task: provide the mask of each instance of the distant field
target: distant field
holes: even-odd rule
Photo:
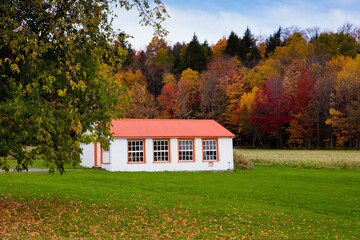
[[[360,150],[286,150],[242,149],[238,149],[234,151],[236,151],[244,156],[253,162],[259,164],[275,165],[286,166],[296,166],[308,168],[339,168],[356,169],[360,169]]]
[[[11,239],[65,239],[79,238],[102,239],[219,239],[360,239],[360,171],[329,169],[309,169],[259,165],[254,170],[229,172],[184,172],[132,173],[110,172],[94,170],[68,171],[62,176],[58,173],[51,175],[45,172],[37,173],[0,173],[0,238]]]

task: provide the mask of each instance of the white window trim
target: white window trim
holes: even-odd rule
[[[195,140],[193,139],[187,139],[183,138],[185,139],[178,139],[178,161],[181,162],[195,162],[195,148],[194,143],[195,145]],[[191,141],[192,143],[192,149],[190,150],[180,150],[180,141]],[[192,160],[181,160],[180,157],[180,152],[189,152],[191,151],[192,153]]]
[[[170,139],[153,139],[153,162],[156,163],[170,163],[171,161],[170,147],[171,141]],[[167,144],[168,148],[167,150],[155,150],[155,142],[157,141],[167,141],[168,145]],[[156,154],[154,153],[163,153],[161,152],[167,153],[168,160],[166,161],[161,161],[157,160],[156,162],[155,156]]]
[[[202,161],[205,162],[218,162],[219,160],[219,156],[218,139],[216,138],[205,138],[203,139],[202,140]],[[216,159],[214,160],[215,159],[211,159],[205,160],[204,158],[206,154],[204,153],[206,152],[210,152],[215,150],[213,149],[204,149],[204,142],[207,141],[215,141],[215,146],[216,156],[215,154]]]
[[[127,163],[130,164],[142,164],[146,163],[146,160],[145,141],[146,143],[145,139],[128,139],[127,142]],[[130,150],[129,152],[129,142],[143,142],[143,150]],[[130,160],[129,157],[130,153],[141,153],[141,152],[143,153],[142,160],[144,161],[128,161]]]

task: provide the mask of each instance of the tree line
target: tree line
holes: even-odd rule
[[[126,63],[123,68],[115,72],[113,76],[115,82],[125,86],[129,104],[124,109],[126,118],[153,118],[214,119],[231,131],[236,135],[236,143],[245,146],[272,148],[329,148],[346,147],[360,149],[360,29],[352,24],[346,23],[335,32],[323,31],[318,28],[301,29],[294,27],[284,29],[280,28],[263,41],[257,41],[248,27],[241,38],[234,32],[219,40],[216,44],[200,43],[195,33],[190,43],[177,43],[171,46],[162,38],[153,39],[144,51],[133,50],[124,35],[122,43],[128,53]]]
[[[16,170],[27,169],[39,156],[47,164],[56,164],[56,169],[63,173],[65,164],[76,164],[80,162],[81,144],[99,142],[105,148],[113,138],[110,131],[111,120],[115,118],[213,118],[235,133],[240,143],[259,147],[303,147],[330,148],[340,146],[359,148],[359,29],[351,24],[345,24],[336,32],[324,32],[317,28],[303,30],[295,28],[280,29],[264,41],[257,41],[248,28],[241,38],[233,32],[226,38],[222,38],[216,44],[200,43],[195,35],[189,43],[177,43],[171,46],[162,38],[166,33],[161,24],[168,16],[164,4],[159,0],[152,1],[138,0],[75,0],[71,1],[59,0],[5,0],[0,6],[0,77],[0,168],[8,170],[7,158],[16,159]],[[149,43],[145,51],[134,51],[127,41],[127,34],[112,30],[113,5],[129,10],[133,8],[139,11],[141,24],[152,26],[157,37]]]

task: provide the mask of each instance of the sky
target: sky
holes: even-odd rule
[[[195,33],[201,43],[206,40],[210,45],[214,44],[225,35],[226,39],[233,30],[240,38],[244,33],[247,27],[251,30],[252,34],[258,38],[266,38],[271,34],[278,30],[280,26],[283,28],[294,26],[304,29],[312,27],[319,27],[323,30],[330,31],[335,31],[346,22],[359,26],[360,24],[360,0],[300,0],[296,1],[284,0],[252,0],[248,1],[240,0],[226,0],[222,1],[216,0],[209,0],[205,1],[197,0],[163,0],[170,17],[162,24],[169,32],[165,39],[171,46],[178,42],[189,43]],[[150,27],[139,26],[139,19],[136,8],[128,12],[122,9],[113,9],[117,16],[113,23],[114,29],[119,29],[134,37],[129,40],[133,49],[140,50],[145,50],[153,36],[153,29]]]

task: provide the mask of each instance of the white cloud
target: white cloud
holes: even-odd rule
[[[301,1],[294,2],[273,2],[266,5],[258,6],[254,16],[246,12],[238,12],[234,9],[230,11],[208,12],[195,9],[182,9],[166,6],[171,17],[163,24],[169,32],[166,40],[173,44],[177,42],[190,42],[195,32],[200,42],[207,40],[209,44],[215,44],[218,40],[224,36],[228,36],[232,30],[242,37],[247,25],[254,35],[265,35],[266,37],[276,31],[280,25],[282,27],[296,26],[303,28],[317,26],[323,29],[335,30],[346,21],[356,24],[360,23],[360,14],[359,9],[347,10],[336,8],[326,7],[326,1],[322,3],[312,3]],[[130,12],[123,10],[115,10],[119,17],[114,22],[115,28],[119,28],[129,34],[135,37],[130,41],[135,49],[145,49],[146,45],[151,41],[153,31],[151,27],[143,27],[139,25],[138,13],[134,10]]]

